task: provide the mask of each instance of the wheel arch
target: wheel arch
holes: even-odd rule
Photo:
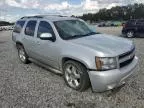
[[[17,40],[16,45],[17,49],[19,45],[23,46],[24,47],[22,43],[18,41]]]
[[[132,28],[126,30],[128,31],[126,32],[133,31],[135,34],[136,30],[137,29]]]
[[[63,69],[63,66],[66,61],[70,60],[75,61],[81,64],[87,69],[88,69],[88,65],[83,61],[76,58],[67,57],[63,57],[61,63],[61,69]]]
[[[27,55],[28,57],[28,55],[27,51],[22,43],[23,42],[17,41],[16,44],[16,48],[19,48],[19,46],[22,46],[24,49]]]

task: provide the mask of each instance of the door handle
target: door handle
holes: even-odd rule
[[[40,45],[40,42],[39,41],[35,42],[38,44],[36,45]]]

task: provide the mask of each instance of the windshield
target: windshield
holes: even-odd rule
[[[85,21],[75,20],[61,20],[63,21],[58,21],[54,22],[54,24],[59,34],[62,39],[69,39],[78,38],[86,36],[88,36],[96,34],[96,32],[88,26],[89,25],[84,22]]]

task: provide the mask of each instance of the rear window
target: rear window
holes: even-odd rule
[[[13,32],[20,33],[25,23],[25,21],[18,21],[15,26]]]

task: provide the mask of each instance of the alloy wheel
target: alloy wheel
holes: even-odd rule
[[[80,73],[77,68],[73,65],[72,64],[68,64],[66,67],[65,73],[65,77],[67,82],[71,87],[75,88],[79,87],[80,83],[80,78],[81,80]]]

